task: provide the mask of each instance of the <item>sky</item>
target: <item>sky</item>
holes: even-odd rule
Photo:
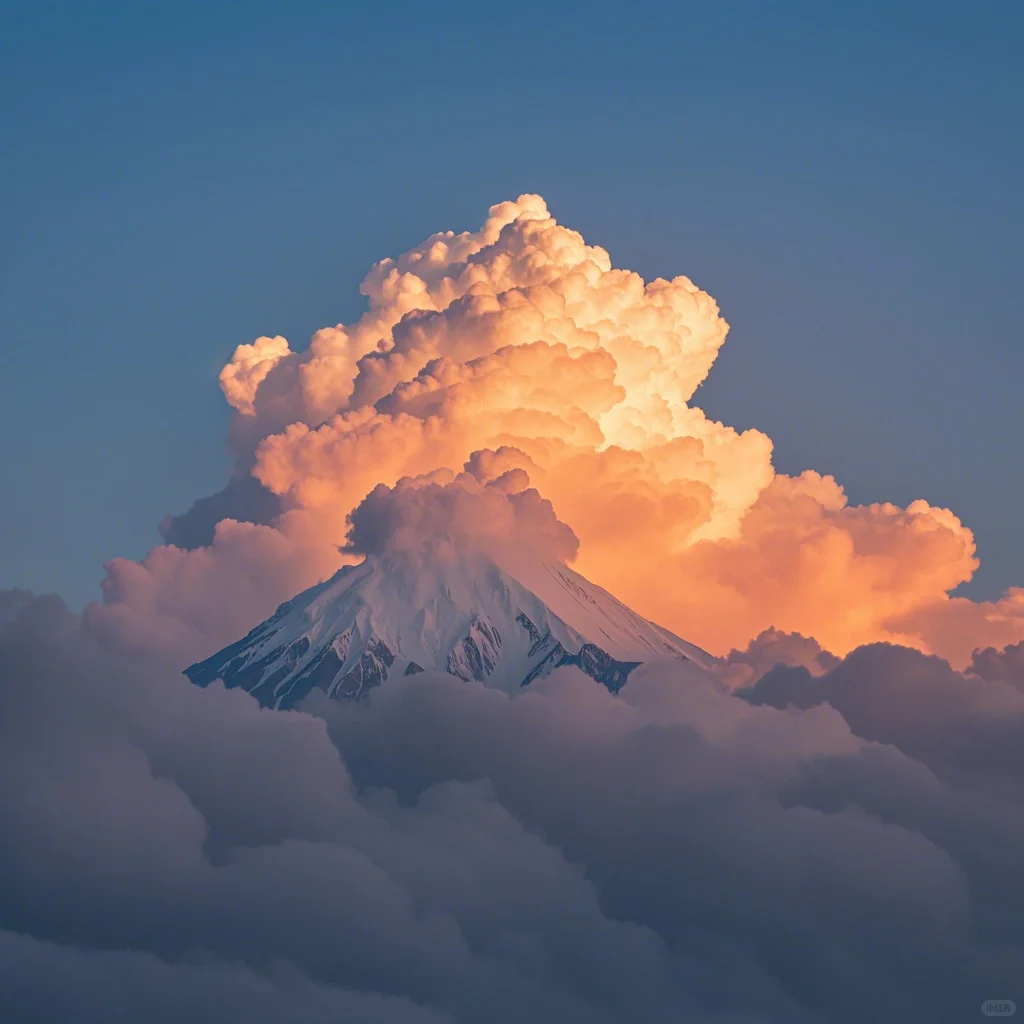
[[[1000,1000],[1024,1005],[1024,548],[1016,540],[1022,489],[1019,454],[1022,16],[1014,5],[763,3],[647,6],[0,4],[0,324],[5,360],[0,387],[0,775],[0,865],[0,992],[19,1020],[268,1022],[691,1024],[956,1024]],[[705,649],[708,657],[637,662],[616,694],[568,663],[505,693],[497,676],[364,671],[383,631],[409,616],[437,666],[484,627],[495,565],[521,581],[566,562],[634,610]],[[366,557],[358,628],[284,643],[255,625],[297,594]],[[315,666],[319,685],[286,712],[219,678],[194,686],[181,671],[245,635],[258,654],[235,677],[268,690],[281,671]],[[435,617],[445,586],[484,611],[448,630]],[[329,651],[364,688],[359,700],[330,700]]]
[[[6,361],[0,381],[0,427],[8,441],[0,458],[0,573],[5,584],[62,593],[74,608],[96,597],[107,558],[141,558],[158,541],[157,523],[221,486],[231,461],[222,439],[229,419],[216,377],[234,347],[262,335],[285,335],[296,350],[321,326],[355,319],[366,305],[355,285],[374,261],[406,250],[436,229],[475,229],[491,203],[540,192],[557,218],[646,278],[684,274],[716,298],[732,331],[696,400],[711,417],[771,436],[779,470],[834,473],[854,502],[926,500],[952,509],[975,533],[982,565],[966,593],[985,600],[1024,580],[1024,545],[1020,544],[1019,382],[1022,378],[1020,131],[1024,18],[1014,4],[885,4],[545,5],[394,5],[387,9],[341,5],[42,5],[4,4],[0,51],[3,207],[0,224],[0,321]]]

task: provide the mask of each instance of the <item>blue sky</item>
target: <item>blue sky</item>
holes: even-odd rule
[[[158,540],[156,523],[222,485],[229,463],[223,439],[228,416],[215,375],[236,344],[279,333],[302,347],[313,330],[359,314],[358,282],[373,261],[407,248],[435,230],[476,228],[490,204],[532,190],[544,195],[555,215],[644,277],[684,273],[717,298],[733,331],[697,401],[713,416],[738,427],[756,426],[774,438],[779,469],[833,472],[856,502],[923,498],[952,507],[976,533],[983,567],[967,592],[983,598],[1024,581],[1020,390],[1024,379],[1021,194],[1024,15],[1019,5],[933,3],[591,5],[81,4],[0,4],[0,185],[0,332],[5,360],[0,380],[0,584],[60,591],[76,607],[97,595],[104,558],[141,555]]]

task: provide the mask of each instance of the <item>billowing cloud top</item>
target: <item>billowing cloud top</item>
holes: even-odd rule
[[[317,331],[307,352],[294,356],[283,338],[259,338],[254,344],[240,346],[220,377],[227,400],[244,414],[280,416],[285,405],[289,420],[317,423],[344,407],[369,406],[418,373],[431,359],[446,356],[463,363],[530,340],[607,353],[619,368],[617,409],[604,409],[608,440],[617,442],[674,432],[673,419],[706,375],[728,330],[713,300],[684,277],[647,284],[635,273],[612,268],[607,251],[586,244],[580,234],[556,223],[540,196],[527,195],[493,207],[479,232],[437,233],[399,258],[380,261],[361,284],[371,308],[356,324]],[[277,368],[291,370],[287,387],[266,379]]]
[[[569,561],[575,556],[579,543],[570,528],[556,518],[551,504],[529,485],[529,477],[522,468],[511,468],[491,480],[480,482],[472,472],[463,472],[453,480],[444,479],[444,474],[423,478],[403,478],[393,488],[381,484],[374,488],[350,514],[351,527],[346,550],[353,553],[436,559],[448,558],[476,548],[500,561],[503,555],[523,550],[545,560]],[[479,453],[468,465],[470,469],[478,469],[486,453]]]
[[[105,601],[88,612],[94,627],[116,636],[133,630],[185,662],[233,639],[217,596],[246,578],[255,581],[245,612],[250,624],[299,589],[334,571],[345,557],[351,515],[374,488],[436,473],[459,474],[476,450],[505,451],[578,540],[577,569],[644,614],[709,650],[722,654],[768,629],[811,636],[839,655],[864,642],[903,642],[966,664],[974,647],[1001,646],[1024,639],[1024,590],[1011,590],[998,602],[976,603],[949,595],[977,569],[973,535],[952,512],[918,500],[903,508],[885,502],[851,507],[839,482],[815,470],[791,477],[774,471],[770,438],[710,420],[691,400],[725,340],[727,327],[714,300],[686,277],[649,281],[613,265],[607,252],[554,220],[539,195],[494,205],[478,232],[437,233],[402,255],[376,264],[360,286],[369,308],[355,323],[324,328],[299,352],[279,335],[240,345],[220,376],[223,392],[235,411],[229,435],[239,460],[228,487],[161,526],[166,539],[187,549],[157,548],[140,566],[119,559],[109,564]],[[366,537],[372,508],[395,515],[395,501],[414,497],[405,485],[363,504],[357,534]]]

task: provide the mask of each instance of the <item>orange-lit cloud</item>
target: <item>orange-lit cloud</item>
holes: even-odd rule
[[[530,486],[529,474],[515,466],[493,476],[491,466],[473,459],[464,472],[453,478],[442,471],[420,478],[403,478],[394,488],[379,484],[353,509],[346,551],[418,560],[448,559],[479,550],[500,561],[514,557],[525,548],[546,561],[570,561],[575,557],[579,543],[569,526],[558,520],[551,503]]]
[[[232,643],[273,611],[282,601],[335,571],[344,562],[338,553],[278,529],[225,519],[218,523],[212,545],[187,552],[171,545],[157,547],[140,563],[121,558],[106,563],[107,577],[103,584],[104,602],[90,604],[83,613],[87,624],[95,634],[121,652],[154,655],[179,667],[183,660],[204,656],[213,645]]]
[[[302,582],[336,569],[350,526],[348,516],[374,487],[441,470],[459,474],[469,460],[521,469],[580,540],[576,568],[640,611],[703,647],[722,654],[770,628],[812,636],[836,655],[875,639],[906,643],[966,664],[974,647],[1011,643],[1024,637],[1024,590],[981,604],[948,595],[977,569],[973,535],[951,512],[917,500],[904,509],[887,503],[851,507],[837,481],[813,471],[792,478],[774,471],[770,438],[715,422],[690,402],[713,363],[729,329],[713,299],[684,277],[649,282],[612,264],[608,253],[555,221],[538,195],[494,206],[479,232],[438,233],[400,257],[377,263],[361,286],[370,308],[357,322],[319,330],[303,352],[276,336],[240,346],[220,376],[223,392],[235,411],[230,435],[243,467],[282,503],[276,523],[220,554],[237,523],[222,528],[210,549],[156,549],[140,568],[115,562],[101,617],[147,618],[142,607],[182,617],[184,635],[202,627],[205,602],[188,594],[192,581],[225,572],[209,590],[231,601],[230,588],[249,571],[264,604],[289,598]]]

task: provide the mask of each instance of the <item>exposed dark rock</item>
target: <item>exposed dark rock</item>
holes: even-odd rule
[[[384,642],[376,638],[371,638],[355,666],[341,677],[332,688],[329,695],[341,699],[356,700],[366,695],[369,690],[381,684],[387,676],[387,671],[394,661],[394,655]]]
[[[496,628],[479,616],[474,616],[471,621],[469,634],[458,642],[448,654],[446,662],[447,672],[467,681],[471,679],[481,681],[493,671],[497,664],[502,641],[500,634]]]
[[[569,654],[559,642],[549,653],[529,674],[520,685],[526,686],[539,676],[546,673],[556,667],[571,665],[578,667],[589,676],[604,685],[613,693],[617,693],[625,683],[630,672],[638,666],[641,662],[625,662],[616,660],[597,645],[585,643],[578,654]]]
[[[530,672],[521,683],[521,687],[527,686],[535,679],[563,663],[563,658],[569,657],[561,642],[556,642],[554,646],[545,656]]]
[[[333,646],[329,645],[321,649],[310,661],[300,673],[293,678],[287,691],[275,701],[260,701],[263,703],[282,708],[291,708],[315,687],[328,692],[333,681],[341,670],[343,663]]]
[[[624,662],[616,660],[596,645],[588,643],[583,645],[579,654],[563,661],[562,664],[576,664],[587,674],[604,685],[613,693],[617,693],[625,683],[630,672],[641,664],[641,662]]]
[[[194,664],[184,670],[184,674],[196,685],[206,686],[218,678],[222,678],[229,665],[241,658],[240,665],[248,658],[243,653],[258,646],[260,640],[270,631],[272,619],[260,624],[239,640],[218,652],[209,658]]]
[[[529,617],[520,609],[515,619],[527,632],[533,645],[542,639],[541,633]]]

